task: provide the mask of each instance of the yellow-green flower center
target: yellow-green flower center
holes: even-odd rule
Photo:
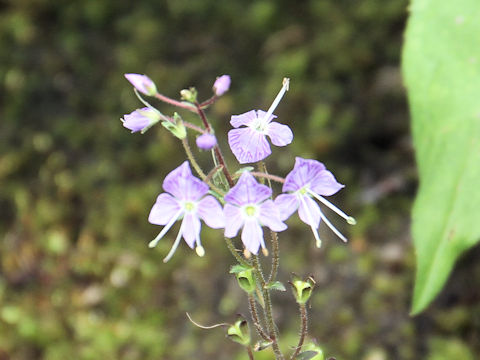
[[[256,207],[251,205],[249,205],[245,207],[245,212],[247,216],[254,216],[256,212]]]
[[[298,191],[300,195],[305,195],[307,192],[307,188],[304,187],[302,188]]]
[[[185,202],[185,203],[184,207],[187,212],[193,211],[195,208],[195,204],[192,202]]]

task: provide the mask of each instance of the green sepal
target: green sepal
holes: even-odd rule
[[[228,328],[227,333],[227,337],[233,341],[238,343],[244,346],[249,346],[251,339],[250,330],[247,322],[242,315],[237,315],[237,319],[235,323]]]
[[[236,273],[236,277],[239,285],[243,290],[250,294],[252,294],[256,289],[256,282],[255,278],[254,269],[247,269]]]
[[[186,101],[190,103],[196,103],[197,101],[197,97],[198,93],[196,89],[193,87],[188,88],[190,89],[184,89],[180,91],[181,99]]]
[[[246,266],[240,264],[236,264],[231,267],[229,273],[234,274],[236,274],[243,271],[253,269],[252,267]]]
[[[163,121],[162,124],[166,129],[170,131],[173,135],[180,139],[185,139],[187,134],[185,126],[183,125],[183,121],[179,114],[175,112],[173,118],[173,122],[169,121]]]
[[[292,281],[288,283],[291,285],[294,296],[298,304],[305,304],[309,299],[313,291],[315,284],[316,284],[312,276],[310,276],[305,279],[300,279],[297,275],[293,274]]]
[[[318,345],[313,342],[309,342],[303,346],[304,351],[297,355],[296,360],[325,360],[324,352],[323,351]]]

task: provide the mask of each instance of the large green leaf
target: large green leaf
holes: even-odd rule
[[[412,314],[420,313],[429,304],[442,288],[459,255],[480,240],[480,21],[480,0],[470,0],[441,1],[435,0],[413,0],[410,9],[411,13],[407,28],[403,59],[403,71],[411,110],[413,135],[420,180],[420,187],[414,204],[412,229],[417,261],[417,269],[412,308]]]

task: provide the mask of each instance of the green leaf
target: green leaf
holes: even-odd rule
[[[240,273],[240,272],[252,269],[252,267],[248,267],[240,264],[236,264],[231,267],[229,273],[234,274]]]
[[[272,282],[265,285],[266,288],[269,289],[281,291],[286,291],[286,289],[284,285],[279,281],[274,281],[276,282]]]
[[[319,353],[316,351],[312,351],[308,350],[310,351],[306,351],[299,354],[294,358],[297,360],[311,360],[315,358]]]
[[[480,193],[480,109],[480,0],[439,1],[431,0],[413,0],[410,8],[411,14],[408,24],[403,59],[403,73],[407,88],[412,120],[412,129],[420,180],[419,190],[414,204],[412,229],[417,261],[417,268],[412,308],[413,315],[423,311],[441,290],[459,255],[480,240],[480,221],[479,217]]]

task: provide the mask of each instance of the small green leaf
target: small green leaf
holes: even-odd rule
[[[441,1],[429,0],[413,0],[410,7],[411,14],[406,33],[406,43],[403,54],[403,72],[407,88],[412,120],[412,129],[420,180],[420,185],[413,209],[412,233],[416,252],[417,268],[412,308],[413,315],[423,311],[441,290],[451,271],[457,258],[480,240],[480,222],[478,218],[478,207],[480,203],[480,121],[480,0]]]
[[[265,285],[265,288],[275,290],[282,291],[286,291],[286,289],[284,285],[279,281],[274,281],[276,282],[272,282]]]
[[[252,269],[252,267],[248,267],[240,264],[236,264],[231,267],[229,273],[234,274],[240,273],[240,272]]]
[[[318,352],[316,351],[308,350],[310,351],[306,351],[299,354],[294,358],[297,360],[309,360],[314,359],[314,357],[318,355]]]

